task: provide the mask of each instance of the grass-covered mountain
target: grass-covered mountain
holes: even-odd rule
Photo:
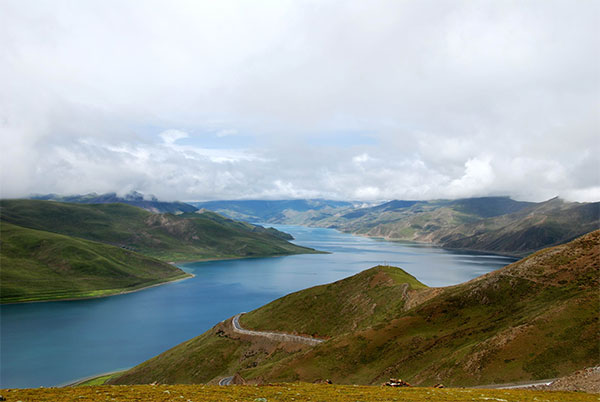
[[[507,197],[484,197],[453,200],[411,201],[396,200],[370,207],[356,207],[349,203],[329,204],[312,208],[310,203],[302,200],[279,202],[280,208],[273,208],[273,213],[260,215],[263,222],[269,222],[334,228],[344,231],[362,235],[385,238],[389,240],[406,240],[432,243],[447,248],[475,250],[524,256],[545,247],[561,244],[589,232],[600,228],[600,202],[586,203],[566,202],[557,198],[539,203],[515,201]],[[247,208],[254,204],[263,205],[258,201],[225,201],[205,204],[204,208],[231,214],[234,207]],[[247,219],[243,212],[239,218]],[[295,207],[296,203],[304,208]]]
[[[158,214],[125,204],[76,204],[36,200],[0,200],[1,249],[0,298],[1,302],[86,297],[117,293],[184,277],[186,273],[164,262],[227,258],[235,258],[310,253],[316,251],[289,243],[291,236],[277,230],[235,221],[212,212],[179,214]]]
[[[342,230],[369,236],[383,237],[387,239],[430,242],[448,248],[467,249],[510,254],[523,256],[545,247],[561,244],[581,235],[600,228],[600,203],[572,203],[556,198],[540,203],[517,202],[503,197],[487,197],[449,201],[420,202],[410,205],[393,206],[386,208],[386,204],[328,218],[315,223],[322,226],[336,227]]]
[[[178,214],[155,214],[139,208],[123,204],[75,204],[34,200],[1,200],[0,205],[0,217],[2,221],[28,228],[42,230],[109,244],[129,249],[138,253],[165,261],[186,261],[213,258],[232,258],[279,255],[314,252],[314,250],[288,243],[290,236],[279,231],[232,220],[211,212]]]
[[[91,204],[118,203],[122,203],[142,208],[151,212],[160,213],[171,213],[175,214],[195,212],[199,209],[189,204],[181,202],[168,202],[160,201],[153,196],[146,197],[141,193],[133,191],[120,198],[116,193],[107,193],[103,194],[91,193],[83,195],[75,195],[63,196],[55,194],[39,195],[32,197],[32,199],[56,201],[61,202]]]
[[[566,244],[543,250],[513,264],[460,285],[442,288],[428,288],[399,268],[379,266],[340,281],[290,294],[241,317],[242,326],[252,329],[311,335],[327,340],[316,346],[273,341],[265,338],[233,332],[230,319],[221,323],[205,333],[137,366],[111,382],[124,384],[160,382],[165,383],[194,383],[215,382],[220,378],[238,373],[249,382],[314,381],[329,378],[335,383],[378,384],[393,376],[418,385],[431,385],[439,382],[455,386],[501,383],[557,377],[600,363],[598,295],[600,260],[600,231],[595,231]]]
[[[0,226],[1,249],[0,258],[0,299],[1,303],[47,300],[51,300],[105,296],[139,289],[168,281],[185,278],[189,275],[174,266],[119,247],[69,236],[17,226],[3,221]]]

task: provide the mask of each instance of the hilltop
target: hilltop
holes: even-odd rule
[[[171,349],[111,380],[114,384],[159,383],[206,383],[236,373],[249,382],[317,381],[327,378],[342,384],[379,384],[391,377],[401,378],[415,385],[432,385],[439,382],[452,386],[466,386],[523,381],[556,377],[599,364],[597,294],[600,263],[600,231],[595,231],[566,244],[543,250],[513,264],[460,285],[442,288],[428,288],[399,268],[378,266],[341,281],[308,289],[286,296],[241,317],[243,328],[307,335],[327,340],[314,346],[234,333],[228,319],[205,333]]]
[[[75,204],[36,200],[0,200],[0,222],[2,230],[2,278],[0,289],[2,302],[86,297],[118,293],[188,276],[184,272],[165,262],[210,259],[253,257],[317,252],[311,249],[289,243],[290,235],[273,229],[236,221],[211,212],[179,214],[157,214],[125,204]]]

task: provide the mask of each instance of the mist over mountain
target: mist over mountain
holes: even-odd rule
[[[92,193],[81,195],[77,195],[63,196],[55,194],[39,195],[32,196],[31,199],[48,200],[71,203],[92,204],[122,203],[139,207],[147,210],[151,212],[162,213],[172,213],[176,214],[194,212],[199,209],[189,204],[178,202],[168,202],[160,201],[153,195],[145,195],[136,191],[131,191],[120,198],[115,192],[103,194]]]

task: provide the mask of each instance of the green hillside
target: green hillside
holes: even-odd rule
[[[316,251],[287,242],[288,236],[279,231],[232,220],[211,212],[178,214],[155,214],[139,208],[123,204],[72,204],[48,201],[32,200],[1,200],[0,205],[0,216],[2,221],[28,228],[47,231],[109,244],[121,247],[165,261],[189,261],[213,258],[234,258],[309,253]]]
[[[405,295],[410,291],[428,288],[415,278],[399,268],[388,266],[377,266],[346,279],[330,284],[319,286],[296,292],[276,300],[252,312],[243,315],[240,321],[244,328],[275,331],[328,338],[373,325],[391,318],[403,311],[406,301]],[[390,293],[401,297],[390,298]],[[340,303],[340,300],[352,301],[349,303]]]
[[[274,341],[267,338],[235,333],[229,320],[219,324],[209,331],[135,367],[111,382],[116,383],[193,383],[216,382],[220,378],[238,373],[250,382],[305,381],[311,382],[326,378],[342,384],[378,384],[390,377],[401,378],[418,385],[431,385],[439,382],[455,386],[501,383],[557,377],[600,363],[598,312],[598,293],[600,261],[600,231],[595,231],[567,244],[543,250],[515,263],[466,283],[446,288],[426,288],[399,268],[376,267],[333,284],[316,287],[287,296],[243,316],[241,322],[244,327],[311,335],[329,340],[316,346]]]
[[[29,229],[2,222],[0,235],[2,251],[0,255],[0,303],[104,296],[133,290],[190,276],[175,266],[114,246],[38,230]]]

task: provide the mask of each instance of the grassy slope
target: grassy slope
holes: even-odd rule
[[[325,285],[314,287],[287,295],[241,317],[240,322],[244,328],[286,332],[328,338],[378,323],[396,315],[404,309],[407,291],[427,288],[414,277],[400,269],[388,266],[379,266],[362,272],[349,278]]]
[[[133,401],[206,401],[222,402],[253,401],[295,401],[299,402],[308,401],[351,402],[361,401],[380,402],[386,401],[437,402],[447,401],[458,402],[478,400],[483,401],[528,402],[538,401],[557,402],[569,401],[574,402],[597,401],[597,395],[572,392],[550,392],[522,390],[450,389],[370,387],[294,383],[259,386],[251,386],[245,385],[225,387],[221,386],[171,385],[146,385],[126,387],[104,386],[2,390],[2,395],[9,400],[20,400],[24,402],[43,402],[47,401],[58,402],[74,401],[85,402],[104,400]]]
[[[327,337],[349,330],[354,322],[362,326],[371,321],[369,314],[356,308],[353,315],[342,316],[331,312],[347,311],[360,298],[361,307],[368,303],[369,307],[376,301],[386,307],[385,297],[386,289],[399,295],[398,303],[390,304],[392,311],[403,304],[402,296],[407,290],[403,282],[408,282],[417,289],[426,288],[411,276],[396,268],[390,267],[376,267],[344,280],[332,284],[315,287],[286,296],[243,316],[242,325],[246,326],[261,322],[261,329],[281,330]],[[133,368],[120,377],[110,382],[115,384],[128,383],[149,383],[156,381],[163,383],[205,383],[233,373],[240,370],[274,362],[310,348],[305,345],[277,344],[261,338],[242,336],[232,333],[230,321],[219,324],[208,332],[181,344]],[[363,295],[359,290],[366,287],[368,294]],[[342,297],[347,303],[335,303]],[[282,319],[279,323],[272,322],[273,319]],[[356,292],[360,297],[351,297]],[[312,303],[312,299],[317,300],[317,304]],[[302,329],[296,330],[295,325]]]
[[[336,383],[377,384],[389,377],[399,377],[414,383],[429,385],[440,381],[450,385],[490,384],[553,377],[598,364],[599,342],[597,300],[600,232],[596,231],[566,245],[544,250],[514,264],[461,285],[435,289],[425,288],[402,271],[389,267],[377,267],[336,283],[313,288],[287,296],[242,317],[243,325],[259,329],[306,333],[331,339],[315,347],[285,344],[232,333],[229,322],[219,324],[215,328],[132,369],[113,383],[177,382],[206,382],[238,372],[245,378],[256,381],[311,381],[330,377]]]
[[[142,254],[166,261],[180,261],[210,258],[232,258],[291,254],[313,252],[314,250],[294,245],[286,241],[284,234],[229,219],[210,212],[199,214],[192,213],[179,215],[163,214],[153,214],[142,209],[123,204],[96,204],[92,205],[72,204],[34,200],[1,200],[0,204],[2,221],[29,228],[48,231],[129,248]]]
[[[133,290],[188,276],[178,268],[160,261],[120,248],[100,243],[33,229],[28,229],[4,222],[0,225],[2,244],[2,251],[0,255],[0,303],[102,296]]]
[[[265,378],[281,380],[321,378],[325,375],[341,382],[376,383],[389,376],[397,376],[419,384],[430,384],[440,381],[452,385],[468,385],[548,378],[569,373],[577,369],[599,364],[599,344],[597,300],[600,232],[597,231],[567,245],[545,250],[514,264],[465,284],[447,288],[440,294],[391,320],[364,330],[341,336],[306,353],[292,358],[258,374]],[[252,376],[251,370],[241,375]]]

